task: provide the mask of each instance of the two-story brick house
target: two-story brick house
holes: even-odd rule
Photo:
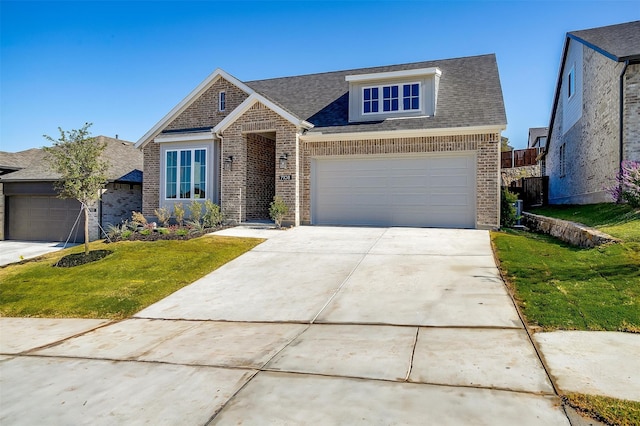
[[[135,144],[144,151],[143,213],[150,217],[158,207],[172,209],[175,204],[210,199],[220,204],[227,219],[236,222],[268,218],[268,207],[275,194],[281,196],[290,209],[284,222],[295,225],[309,224],[493,228],[499,226],[499,150],[501,131],[505,129],[506,117],[495,55],[478,56],[243,82],[218,68]]]
[[[614,184],[622,160],[640,161],[640,20],[622,24],[570,32],[566,35],[549,127],[548,143],[544,154],[543,169],[549,177],[549,203],[554,204],[587,204],[612,201],[605,189]]]

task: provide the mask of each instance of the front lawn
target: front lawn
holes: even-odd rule
[[[32,317],[126,318],[198,279],[256,246],[263,241],[259,239],[212,236],[205,236],[185,241],[163,241],[149,242],[125,241],[114,243],[92,242],[90,250],[110,250],[114,253],[96,262],[70,268],[52,267],[63,255],[84,251],[82,246],[70,248],[29,261],[0,268],[0,316]]]
[[[578,222],[594,227],[622,240],[620,244],[611,244],[591,249],[583,249],[571,246],[549,236],[511,230],[491,233],[492,241],[501,269],[528,324],[549,331],[560,329],[574,330],[602,330],[640,332],[640,212],[624,205],[600,204],[584,206],[552,206],[533,210],[532,213]],[[572,394],[565,397],[569,404],[587,414],[612,424],[623,425],[640,424],[640,403],[590,395]]]

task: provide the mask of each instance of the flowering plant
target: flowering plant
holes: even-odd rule
[[[614,201],[625,201],[632,207],[636,208],[640,207],[640,162],[636,161],[623,161],[621,164],[621,169],[616,178],[616,183],[612,186],[606,189]]]

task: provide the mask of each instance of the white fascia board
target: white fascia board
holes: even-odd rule
[[[431,67],[429,68],[424,68],[418,69],[387,72],[363,74],[357,75],[348,75],[345,77],[345,81],[350,82],[361,82],[377,80],[392,79],[430,75],[434,74],[440,76],[442,73],[440,69],[436,67]]]
[[[304,120],[301,120],[258,93],[254,92],[237,107],[226,117],[219,124],[214,127],[213,131],[215,134],[219,134],[225,130],[230,125],[243,114],[249,110],[254,104],[259,102],[297,127],[300,128],[310,129],[314,125]]]
[[[133,145],[137,148],[141,148],[158,135],[165,126],[188,108],[192,103],[215,83],[220,77],[230,82],[249,95],[253,94],[254,90],[236,78],[219,68],[218,68],[212,73],[166,115],[157,123],[141,138]]]
[[[464,135],[497,132],[501,132],[505,130],[507,126],[488,125],[490,126],[476,126],[447,128],[402,130],[384,131],[357,132],[349,133],[333,133],[329,134],[315,133],[306,133],[300,137],[301,141],[308,142],[337,141],[362,140],[369,139],[382,139],[405,138],[415,137],[442,136]]]
[[[205,140],[210,141],[214,139],[214,135],[212,131],[208,131],[204,132],[183,133],[179,134],[160,134],[154,138],[154,143],[182,142],[191,141],[201,141]]]

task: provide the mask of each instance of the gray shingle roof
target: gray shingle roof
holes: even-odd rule
[[[309,132],[336,133],[374,131],[428,129],[495,125],[507,125],[502,92],[495,55],[487,55],[386,66],[271,79],[246,82],[247,85],[294,115],[315,125]],[[385,72],[425,68],[438,67],[442,72],[440,80],[436,113],[434,117],[421,117],[401,119],[388,119],[381,121],[352,124],[348,123],[348,94],[349,84],[344,80],[347,75]]]
[[[107,146],[102,157],[110,163],[107,174],[109,181],[138,182],[142,182],[143,156],[142,150],[135,149],[133,143],[98,135],[96,139],[106,142]],[[0,152],[0,165],[5,159],[11,162],[13,158],[29,158],[19,171],[0,176],[0,181],[56,181],[60,176],[49,169],[48,163],[44,161],[45,153],[42,149],[32,149],[16,153]],[[14,156],[10,154],[24,154],[20,156]]]
[[[640,59],[640,20],[626,23],[596,28],[569,32],[568,35],[573,38],[577,39],[614,60],[619,62],[629,60]]]
[[[6,152],[0,151],[0,170],[18,170],[26,167],[30,164],[35,160],[41,156],[41,150],[36,148],[18,152]]]

